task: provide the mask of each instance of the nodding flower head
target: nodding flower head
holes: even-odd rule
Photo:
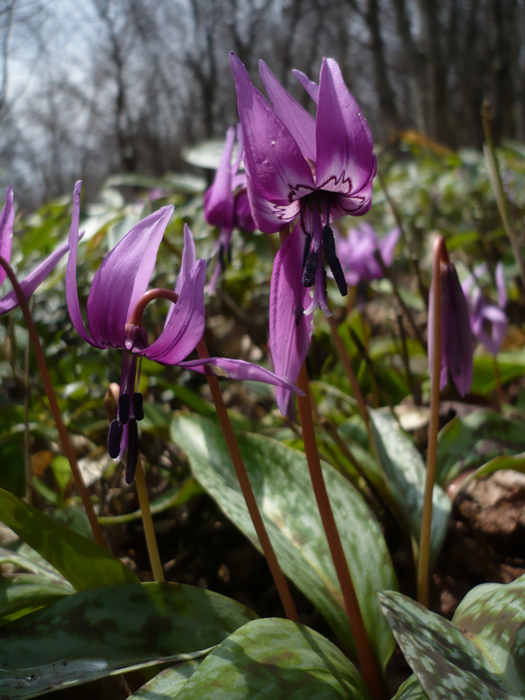
[[[213,182],[206,192],[204,198],[204,212],[206,220],[209,224],[219,228],[220,232],[212,255],[217,255],[217,264],[208,288],[208,293],[214,293],[219,276],[224,271],[225,259],[229,254],[231,236],[233,228],[239,228],[247,232],[253,232],[256,228],[252,215],[246,187],[246,174],[239,171],[244,151],[243,146],[242,131],[239,124],[236,131],[232,126],[227,131],[225,147]],[[232,156],[236,138],[238,145],[238,152],[234,163],[232,164]]]
[[[364,222],[355,227],[350,229],[346,235],[336,232],[337,249],[347,284],[352,285],[366,284],[373,280],[383,278],[383,271],[377,257],[378,252],[385,266],[389,267],[392,263],[395,247],[399,238],[400,232],[397,227],[393,229],[383,237],[379,239],[374,228],[368,222]]]
[[[449,372],[459,392],[463,396],[469,392],[471,387],[473,374],[473,345],[467,303],[454,265],[449,259],[444,242],[441,238],[440,280],[441,284],[441,355],[440,390],[446,386]],[[434,342],[433,316],[434,300],[434,279],[430,287],[429,300],[428,337],[428,356],[431,373],[433,365],[432,361]]]
[[[358,104],[345,85],[338,64],[332,59],[323,59],[318,85],[301,73],[293,72],[318,107],[315,119],[282,87],[265,63],[260,60],[260,74],[272,106],[253,85],[243,64],[235,55],[231,53],[231,64],[234,75],[244,142],[248,193],[255,223],[264,233],[274,233],[293,221],[299,216],[304,234],[303,274],[302,282],[305,287],[315,286],[313,300],[304,313],[309,314],[318,306],[328,315],[324,262],[329,267],[342,295],[347,294],[347,285],[337,255],[331,223],[348,214],[356,216],[365,214],[371,206],[372,184],[376,171],[376,163],[371,132]]]
[[[289,384],[264,368],[243,361],[217,357],[184,361],[203,337],[205,324],[204,291],[206,264],[204,259],[196,259],[193,237],[187,224],[184,230],[184,247],[181,266],[174,290],[147,289],[155,265],[158,249],[173,210],[172,206],[164,207],[145,218],[132,228],[104,259],[94,277],[87,300],[87,328],[82,319],[76,279],[81,182],[75,185],[73,216],[69,239],[70,251],[66,274],[66,297],[71,320],[76,330],[87,343],[99,349],[116,348],[123,350],[123,357],[117,417],[111,423],[108,438],[109,454],[120,459],[127,448],[126,480],[129,484],[133,480],[138,456],[138,423],[144,415],[142,395],[137,392],[141,360],[144,356],[165,365],[178,365],[202,373],[237,379],[249,379],[292,388]],[[163,330],[158,338],[149,345],[146,330],[142,323],[142,314],[147,304],[158,297],[171,300]]]
[[[504,276],[503,265],[501,261],[496,265],[495,278],[498,295],[498,304],[493,303],[483,292],[481,286],[482,277],[487,274],[487,266],[484,262],[476,268],[473,275],[469,276],[464,282],[462,287],[469,304],[471,329],[476,339],[484,345],[487,351],[495,356],[500,352],[506,333],[508,325],[508,320],[505,310],[507,299]]]
[[[63,256],[69,249],[69,241],[60,246],[46,258],[19,283],[25,297],[29,298],[37,288],[51,272]],[[6,200],[0,216],[0,256],[6,263],[10,263],[12,251],[13,229],[15,216],[13,190],[9,187],[6,193]],[[0,299],[0,315],[17,307],[19,303],[15,292],[12,290]],[[4,282],[7,273],[4,268],[0,266],[0,285]]]

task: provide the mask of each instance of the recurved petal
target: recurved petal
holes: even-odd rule
[[[369,181],[375,165],[371,132],[358,104],[344,83],[338,64],[332,59],[323,59],[320,78],[320,85],[316,124],[317,157],[316,162],[316,181],[319,188],[346,194],[352,194],[360,191]]]
[[[306,356],[312,335],[312,315],[305,315],[304,311],[310,304],[310,291],[302,285],[302,264],[304,237],[300,225],[297,224],[276,255],[272,272],[270,295],[270,333],[269,342],[272,360],[275,373],[291,384],[295,384],[298,374]],[[291,391],[285,388],[276,388],[277,404],[282,414],[287,416],[290,406]]]
[[[184,223],[184,244],[180,271],[177,280],[174,291],[180,295],[184,283],[187,277],[196,261],[196,250],[192,232],[188,225]]]
[[[303,392],[263,367],[244,361],[218,357],[213,358],[192,360],[193,361],[177,362],[178,366],[187,368],[205,375],[212,375],[231,379],[257,381],[284,388],[302,395]]]
[[[232,187],[232,168],[231,161],[235,137],[235,131],[232,126],[227,131],[225,147],[223,151],[218,169],[217,169],[213,183],[206,193],[204,201],[204,210],[206,221],[211,225],[221,228],[231,228],[233,221],[233,207],[234,201]]]
[[[161,209],[148,216],[133,227],[106,257],[95,275],[89,294],[87,304],[88,325],[94,340],[106,347],[124,347],[124,326],[138,300],[146,291],[156,260],[157,252],[166,227],[173,210],[173,205]]]
[[[264,61],[259,60],[259,72],[275,112],[287,128],[300,148],[304,157],[315,163],[316,156],[315,129],[315,119],[285,90]]]
[[[203,335],[205,323],[204,288],[206,277],[206,263],[203,258],[195,262],[185,280],[178,300],[159,338],[146,348],[143,354],[148,358],[163,364],[170,365],[178,364],[193,351]]]
[[[6,197],[4,206],[0,215],[0,256],[8,263],[10,262],[12,249],[13,228],[15,212],[14,207],[13,189],[9,187],[6,193]],[[6,273],[4,269],[0,267],[0,284],[2,284],[6,277]]]
[[[82,182],[78,181],[75,185],[73,195],[73,204],[72,221],[69,234],[68,243],[70,252],[68,258],[65,283],[66,287],[66,300],[71,321],[76,330],[83,339],[90,344],[96,347],[104,347],[93,339],[84,324],[80,309],[78,294],[76,273],[78,249],[79,233],[80,202]]]
[[[448,324],[448,330],[444,352],[447,361],[448,369],[460,394],[463,396],[470,391],[473,373],[473,344],[467,303],[454,265],[450,262],[447,266],[447,271],[442,281],[444,286],[446,285],[448,297],[446,307],[442,308],[443,320]]]
[[[319,98],[319,85],[313,81],[308,78],[304,73],[295,69],[291,71],[317,105]]]
[[[231,57],[231,65],[234,75],[238,101],[238,109],[243,132],[246,165],[251,177],[264,198],[278,204],[289,202],[302,196],[304,189],[313,190],[315,185],[311,171],[298,145],[287,128],[258,90],[255,89],[242,62],[232,52]]]
[[[257,228],[264,233],[274,233],[278,231],[285,225],[291,222],[298,216],[300,209],[300,199],[290,203],[286,201],[278,204],[273,203],[266,199],[259,191],[251,177],[247,174],[247,190],[250,209]]]
[[[21,287],[25,297],[28,298],[37,288],[51,272],[63,256],[69,249],[69,241],[60,246],[43,261],[20,282]],[[18,301],[14,291],[10,291],[7,295],[0,300],[0,315],[18,306]],[[80,240],[80,235],[77,240]]]
[[[400,236],[400,231],[399,227],[395,227],[379,241],[378,245],[381,256],[386,266],[389,267],[393,261],[394,251]]]

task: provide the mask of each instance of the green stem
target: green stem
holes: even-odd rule
[[[432,507],[432,499],[435,480],[437,453],[437,441],[439,424],[440,384],[441,362],[441,262],[448,259],[443,237],[438,237],[434,243],[433,252],[433,310],[433,351],[431,373],[431,394],[426,476],[419,550],[417,592],[419,602],[428,608],[429,598],[430,545],[431,539]]]
[[[88,489],[85,484],[77,462],[76,455],[63,420],[54,389],[46,363],[44,353],[40,341],[27,301],[14,272],[6,260],[0,257],[0,263],[10,280],[18,300],[29,334],[44,387],[57,428],[64,452],[70,464],[77,488],[88,517],[95,541],[102,547],[107,548],[107,546],[95,514]]]
[[[148,552],[154,578],[155,582],[164,582],[165,578],[161,562],[152,518],[151,507],[141,458],[139,454],[136,468],[135,479],[141,512]]]

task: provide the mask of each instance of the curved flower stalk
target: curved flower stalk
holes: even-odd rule
[[[256,226],[252,216],[246,185],[246,174],[238,172],[243,154],[242,130],[238,124],[237,131],[231,126],[227,131],[225,147],[213,182],[204,195],[204,212],[206,221],[220,230],[218,239],[214,248],[212,255],[217,255],[218,261],[207,289],[210,294],[214,294],[219,277],[225,267],[225,258],[229,255],[231,234],[234,228],[239,228],[249,233],[256,231]],[[235,164],[231,163],[236,138],[238,143],[238,152]]]
[[[473,369],[473,343],[467,303],[454,265],[450,262],[444,241],[439,238],[440,263],[439,267],[440,277],[441,322],[440,323],[441,335],[440,390],[447,385],[449,371],[459,393],[463,396],[469,392],[472,383]],[[430,287],[429,300],[428,337],[428,355],[431,378],[433,370],[434,340],[434,278]]]
[[[146,291],[155,265],[158,249],[173,210],[172,206],[164,207],[145,218],[132,228],[106,257],[94,277],[87,301],[87,328],[82,320],[77,289],[76,274],[81,183],[75,185],[73,217],[70,236],[70,251],[66,275],[66,296],[71,321],[82,338],[91,345],[100,349],[117,348],[124,351],[117,418],[111,423],[108,438],[108,449],[111,457],[118,458],[127,450],[126,481],[132,483],[138,456],[138,433],[137,422],[144,416],[142,395],[136,391],[141,358],[145,357],[163,364],[185,367],[203,374],[239,379],[248,379],[293,389],[288,383],[264,368],[243,361],[217,357],[184,361],[203,337],[205,324],[204,291],[206,264],[204,259],[196,260],[193,237],[187,225],[184,231],[184,248],[181,267],[174,291],[162,290]],[[170,306],[162,334],[149,345],[146,330],[142,324],[142,311],[150,301],[161,296],[178,299]]]
[[[342,295],[347,294],[347,285],[337,256],[334,238],[330,223],[348,214],[358,216],[366,213],[371,206],[372,184],[376,171],[376,163],[371,132],[358,104],[345,85],[338,64],[332,59],[323,59],[318,86],[297,70],[293,72],[318,106],[315,119],[282,87],[265,63],[260,60],[260,74],[273,108],[253,85],[243,64],[235,55],[230,55],[237,93],[239,114],[243,132],[248,193],[255,223],[265,233],[276,233],[299,216],[305,237],[302,270],[302,282],[305,287],[315,286],[313,298],[305,313],[310,314],[319,306],[328,317],[330,313],[327,303],[324,263],[329,267]]]
[[[345,236],[335,229],[338,254],[347,284],[352,286],[368,283],[373,280],[383,278],[383,272],[376,256],[378,252],[387,268],[392,264],[395,247],[399,239],[400,231],[397,226],[379,240],[374,228],[366,221],[349,230]]]
[[[505,310],[507,299],[504,276],[503,265],[501,261],[496,265],[495,277],[499,301],[495,304],[484,295],[479,283],[480,278],[487,272],[487,266],[484,262],[476,268],[473,275],[469,276],[463,283],[462,288],[468,301],[470,313],[470,323],[472,332],[477,340],[482,343],[488,352],[495,356],[500,352],[508,325],[508,320]]]
[[[63,256],[69,249],[69,241],[60,246],[46,258],[19,283],[26,299],[30,297],[37,288],[51,272]],[[9,187],[6,193],[6,200],[0,216],[0,255],[9,265],[12,252],[13,228],[15,215],[14,206],[13,189]],[[12,290],[0,299],[0,314],[6,313],[19,305],[15,291]],[[5,281],[6,271],[0,267],[0,285]]]

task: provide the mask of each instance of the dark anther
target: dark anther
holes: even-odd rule
[[[129,394],[125,393],[119,396],[118,405],[118,417],[122,425],[126,424],[129,418],[130,412],[130,399]]]
[[[111,421],[108,433],[108,452],[111,458],[114,459],[118,458],[120,451],[120,447],[122,435],[123,428],[120,420],[116,419]]]
[[[308,255],[306,261],[303,271],[302,283],[304,287],[311,287],[315,281],[315,277],[318,265],[319,258],[317,252],[312,250]]]
[[[130,418],[128,426],[128,438],[127,455],[125,475],[125,480],[127,484],[131,484],[134,478],[139,455],[138,432],[137,422],[135,418]]]
[[[228,265],[231,265],[232,261],[232,244],[230,243],[227,248],[226,260],[227,260]]]
[[[301,319],[304,314],[304,310],[302,305],[298,304],[294,310],[295,321],[295,325],[298,326]]]
[[[141,393],[136,392],[133,396],[133,402],[134,416],[138,422],[144,418],[143,397]]]
[[[347,283],[339,260],[337,256],[334,236],[332,230],[329,226],[324,226],[322,240],[323,238],[323,249],[325,261],[329,266],[339,290],[342,296],[346,296],[348,291]]]
[[[224,270],[226,266],[225,263],[225,257],[224,253],[225,253],[224,245],[221,243],[219,247],[218,254],[218,262],[220,266],[221,270]]]
[[[310,233],[306,233],[305,238],[305,242],[303,252],[302,269],[304,269],[307,261],[308,255],[309,255],[312,236]]]

